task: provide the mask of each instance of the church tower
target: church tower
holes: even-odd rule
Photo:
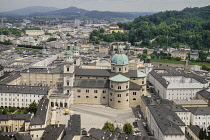
[[[65,59],[63,65],[63,94],[68,95],[70,95],[71,98],[72,96],[72,100],[69,102],[71,102],[70,104],[74,103],[73,102],[73,86],[75,77],[75,72],[74,74],[75,70],[74,72],[75,68],[73,62],[73,57],[72,59],[73,54],[72,51],[70,51],[69,47],[68,49],[65,53]]]

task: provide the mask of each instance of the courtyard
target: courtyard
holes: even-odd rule
[[[81,115],[81,127],[84,128],[88,131],[91,129],[89,128],[98,128],[102,129],[103,126],[106,121],[110,121],[114,123],[115,127],[117,127],[122,128],[124,123],[128,122],[132,124],[137,118],[136,118],[134,114],[135,114],[140,110],[137,108],[132,108],[119,110],[113,109],[109,107],[102,105],[95,105],[79,104],[75,104],[70,107],[70,115],[77,114]]]

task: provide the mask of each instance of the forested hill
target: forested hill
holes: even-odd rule
[[[138,42],[142,41],[141,46],[149,47],[156,46],[166,47],[167,46],[177,47],[181,45],[187,45],[194,49],[203,49],[210,48],[210,6],[199,8],[186,8],[181,11],[172,11],[160,12],[152,15],[146,16],[141,16],[137,18],[132,22],[126,23],[117,23],[121,27],[128,31],[124,34],[120,33],[113,33],[112,35],[100,34],[98,38],[94,38],[94,40],[102,40],[111,42],[114,41],[128,41],[134,44]],[[91,34],[92,36],[95,34]]]

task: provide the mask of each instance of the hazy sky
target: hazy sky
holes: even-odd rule
[[[66,8],[72,6],[74,6],[88,10],[113,11],[120,11],[133,12],[154,11],[176,10],[180,10],[186,7],[201,7],[205,6],[210,5],[210,0],[0,0],[0,11],[6,11],[23,8],[30,6],[46,6],[60,8]]]

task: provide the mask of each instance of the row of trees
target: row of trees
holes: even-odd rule
[[[33,102],[29,105],[30,106],[25,108],[23,107],[19,109],[15,107],[11,107],[2,109],[0,109],[0,114],[10,114],[15,112],[16,111],[17,111],[16,114],[28,114],[30,111],[30,113],[34,113],[35,115],[37,108],[37,104],[35,101]]]
[[[25,28],[21,30],[16,28],[0,28],[0,35],[10,35],[21,36],[21,33],[26,31],[27,30],[41,30],[41,28],[37,27],[25,27]]]
[[[132,22],[126,23],[118,23],[119,27],[128,31],[124,33],[119,33],[105,34],[102,32],[100,32],[101,29],[93,31],[90,36],[90,40],[96,43],[100,41],[114,42],[115,41],[128,41],[135,45],[135,42],[141,42],[140,46],[147,47],[152,47],[157,46],[164,47],[169,46],[174,47],[178,47],[181,45],[187,45],[194,49],[199,49],[210,48],[210,21],[208,20],[210,17],[210,6],[200,8],[187,8],[181,11],[173,11],[159,12],[159,13],[147,16],[141,16],[137,18]]]
[[[18,47],[30,48],[35,49],[43,49],[43,46],[38,46],[26,45],[18,45]]]
[[[133,129],[131,124],[129,123],[125,123],[123,127],[123,132],[127,134],[133,134]],[[115,129],[115,127],[113,123],[107,121],[104,125],[102,129],[105,130],[107,130],[113,132]]]

